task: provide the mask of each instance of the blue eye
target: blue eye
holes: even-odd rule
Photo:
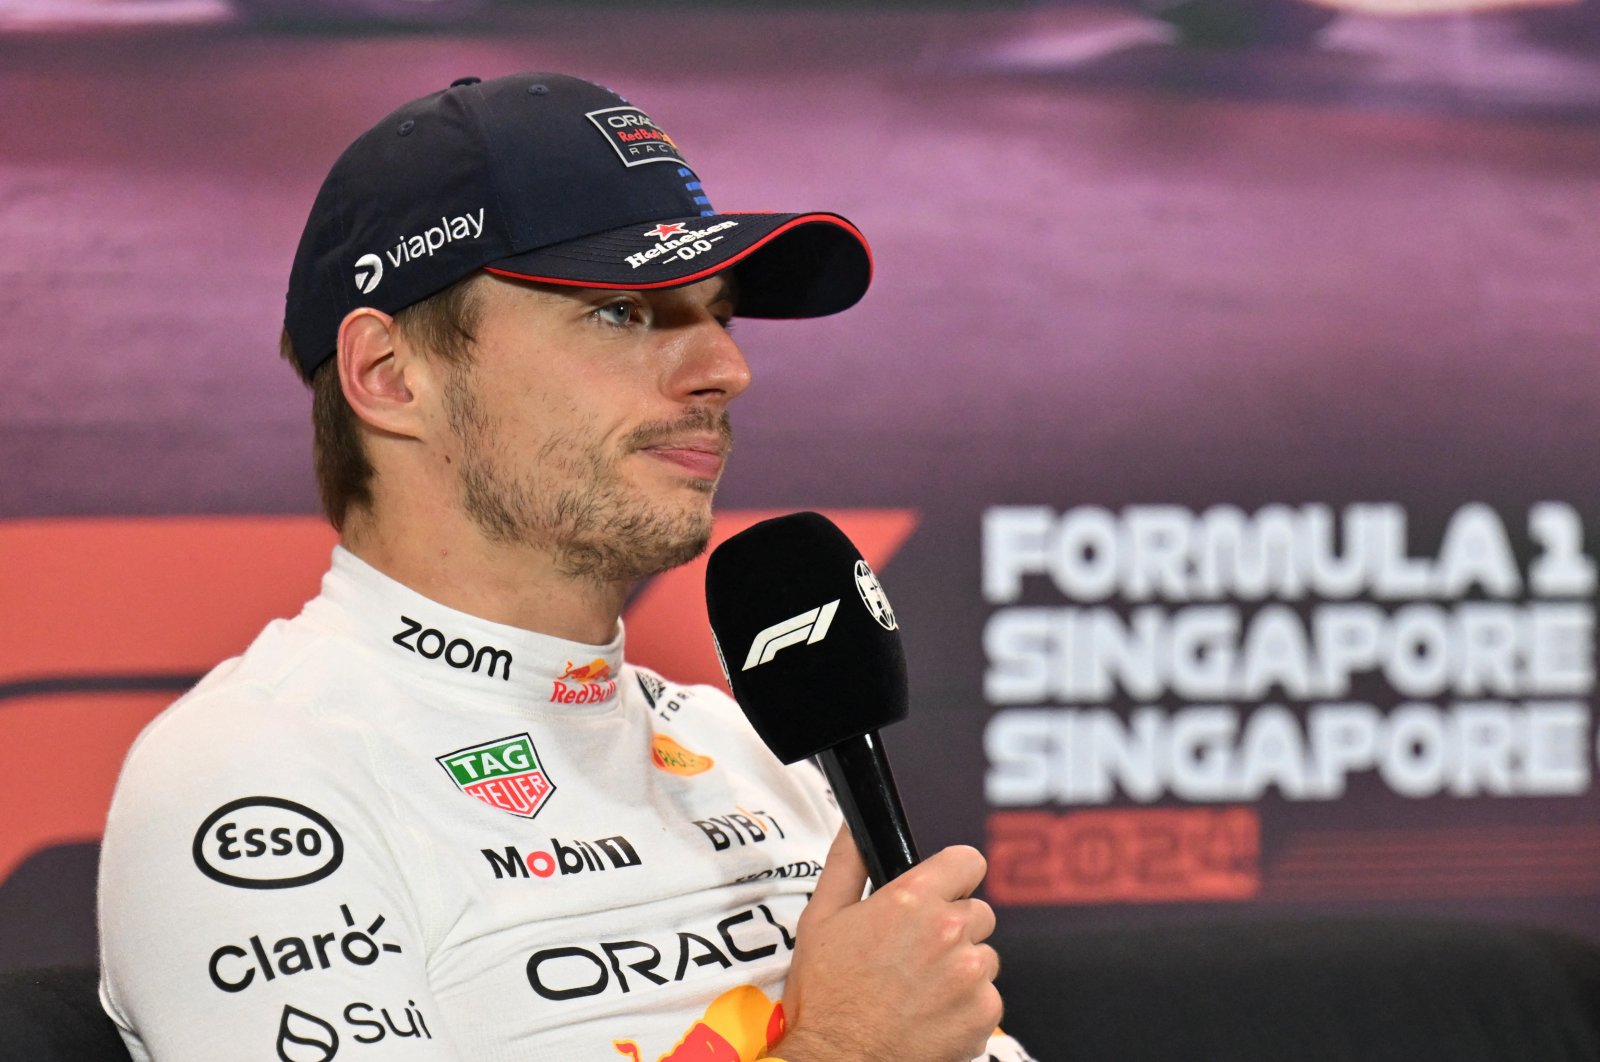
[[[594,313],[603,323],[616,327],[625,327],[635,319],[636,313],[636,306],[630,300],[619,300],[594,309]]]

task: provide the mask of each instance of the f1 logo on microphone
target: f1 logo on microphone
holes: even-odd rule
[[[772,625],[757,634],[753,641],[742,669],[746,671],[772,660],[777,652],[792,645],[817,643],[825,638],[840,601],[836,600]]]

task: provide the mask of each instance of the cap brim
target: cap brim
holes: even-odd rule
[[[872,272],[871,250],[862,234],[846,219],[830,213],[790,214],[744,213],[673,218],[616,229],[492,262],[484,268],[498,275],[539,282],[606,289],[645,290],[685,286],[733,268],[738,288],[735,315],[762,318],[806,318],[838,313],[859,301],[869,286]]]

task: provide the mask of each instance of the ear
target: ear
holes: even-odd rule
[[[426,364],[401,339],[391,316],[368,306],[351,311],[342,321],[338,332],[337,361],[341,384],[346,400],[361,420],[380,431],[404,437],[419,438],[424,424],[419,398],[426,390]]]

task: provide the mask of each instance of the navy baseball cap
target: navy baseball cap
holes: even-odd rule
[[[868,288],[872,269],[869,245],[850,221],[831,213],[717,213],[673,139],[643,111],[605,88],[564,74],[527,73],[484,81],[466,77],[441,91],[404,105],[356,140],[335,162],[314,203],[292,265],[284,321],[305,377],[334,354],[338,325],[349,311],[365,305],[393,314],[482,268],[507,277],[582,287],[640,290],[686,285],[732,268],[738,282],[737,315],[796,319],[831,314],[855,305]]]

